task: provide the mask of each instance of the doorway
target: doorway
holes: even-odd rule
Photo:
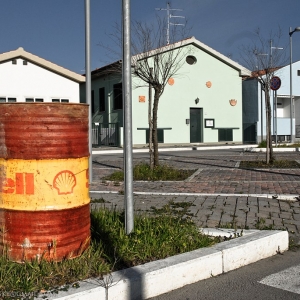
[[[203,140],[203,108],[190,108],[190,143],[201,143]]]

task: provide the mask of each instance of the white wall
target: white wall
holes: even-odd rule
[[[25,65],[23,65],[23,59],[17,59],[17,64],[12,64],[12,61],[8,61],[0,64],[0,97],[10,97],[17,98],[17,102],[25,102],[25,98],[43,98],[45,102],[52,102],[52,98],[69,99],[69,102],[79,103],[79,85],[78,83],[29,62]]]
[[[281,78],[281,86],[277,92],[278,96],[281,95],[290,95],[290,65],[288,65],[278,70],[275,75]],[[298,76],[298,70],[300,70],[300,61],[299,61],[292,63],[292,83],[293,95],[300,95],[300,76]]]

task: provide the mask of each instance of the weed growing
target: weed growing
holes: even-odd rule
[[[277,146],[273,144],[273,148],[296,148],[300,147],[300,143],[292,143],[294,144],[288,143],[289,144],[283,143],[278,143]],[[258,145],[258,148],[265,148],[267,147],[267,143],[266,140],[261,141]]]
[[[267,141],[266,140],[262,140],[258,145],[258,148],[266,148],[267,146]]]
[[[194,213],[193,215],[189,210],[190,207],[195,205],[191,202],[179,202],[169,201],[169,203],[165,204],[162,208],[158,208],[153,206],[150,207],[152,212],[156,215],[163,215],[176,216],[180,218],[184,218],[185,216],[190,217],[194,217]]]

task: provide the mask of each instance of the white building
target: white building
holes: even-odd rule
[[[292,93],[292,115],[291,117],[290,94],[290,64],[277,70],[275,76],[279,77],[281,81],[281,87],[276,91],[270,91],[270,97],[272,112],[271,133],[275,142],[277,136],[277,141],[290,141],[291,131],[291,120],[292,122],[293,138],[296,142],[300,140],[300,61],[292,63],[292,84],[293,88]],[[266,121],[265,98],[264,92],[258,82],[255,78],[250,78],[243,81],[243,126],[244,136],[243,141],[257,143],[266,139]]]
[[[85,77],[55,64],[37,56],[25,51],[22,47],[16,50],[0,54],[0,102],[68,102],[79,103],[80,99],[79,84],[85,82]]]

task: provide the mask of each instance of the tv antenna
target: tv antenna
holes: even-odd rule
[[[184,24],[178,23],[174,23],[170,22],[171,20],[171,18],[186,18],[183,16],[179,16],[173,15],[172,16],[171,11],[183,11],[183,9],[176,9],[170,8],[170,4],[171,3],[167,2],[167,8],[156,8],[156,10],[165,11],[167,11],[167,45],[171,44],[170,43],[170,25],[177,26],[184,26]]]

